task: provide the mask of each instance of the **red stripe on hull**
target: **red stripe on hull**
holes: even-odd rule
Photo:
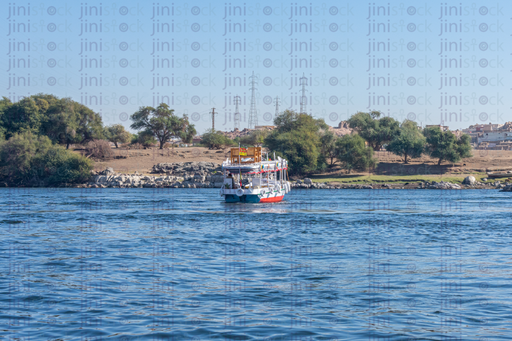
[[[274,197],[266,198],[262,198],[260,199],[260,203],[265,203],[276,202],[280,202],[284,198],[284,194],[283,196]]]

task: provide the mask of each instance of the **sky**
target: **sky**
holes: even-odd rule
[[[473,124],[511,122],[512,97],[510,92],[511,18],[512,2],[420,2],[416,1],[332,2],[147,2],[127,1],[116,3],[94,1],[82,2],[47,1],[43,3],[16,2],[4,3],[2,12],[6,20],[2,26],[4,38],[0,45],[3,75],[0,80],[4,96],[16,101],[23,97],[41,92],[72,98],[101,114],[104,124],[122,124],[128,129],[131,123],[129,116],[143,106],[156,106],[166,102],[179,116],[186,114],[200,133],[212,127],[212,108],[215,108],[215,129],[229,131],[235,127],[235,98],[239,98],[240,128],[248,127],[251,109],[251,77],[254,72],[255,124],[271,125],[277,112],[289,109],[300,111],[303,83],[305,97],[302,110],[335,126],[358,111],[377,110],[400,121],[410,119],[421,125],[442,124],[458,130]]]

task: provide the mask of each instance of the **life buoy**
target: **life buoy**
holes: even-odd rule
[[[236,193],[237,196],[241,197],[244,193],[244,191],[243,190],[239,188],[240,189],[237,189],[235,193]]]

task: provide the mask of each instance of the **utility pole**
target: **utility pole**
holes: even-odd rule
[[[249,129],[254,129],[258,124],[257,112],[256,108],[255,97],[255,89],[256,91],[255,84],[255,80],[254,71],[251,77],[251,101],[249,115],[248,121]]]
[[[212,130],[215,131],[215,108],[212,108],[212,112],[210,113],[212,116]]]
[[[276,104],[275,114],[274,118],[278,116],[279,114],[279,105],[278,98],[277,95],[275,100]]]
[[[240,121],[241,115],[239,111],[239,105],[241,100],[240,96],[235,96],[234,98],[235,104],[234,123],[234,129],[236,129],[240,130]]]
[[[306,105],[307,99],[305,93],[306,90],[305,87],[307,79],[304,75],[304,73],[303,72],[303,77],[300,78],[301,86],[302,86],[300,104],[300,112],[298,113],[306,113],[307,109],[306,110]]]

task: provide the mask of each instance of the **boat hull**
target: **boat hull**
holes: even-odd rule
[[[258,195],[241,195],[243,196],[231,195],[227,194],[226,196],[225,194],[225,202],[228,203],[239,203],[237,202],[246,203],[271,203],[283,201],[284,195],[280,196],[265,197],[261,197]]]

